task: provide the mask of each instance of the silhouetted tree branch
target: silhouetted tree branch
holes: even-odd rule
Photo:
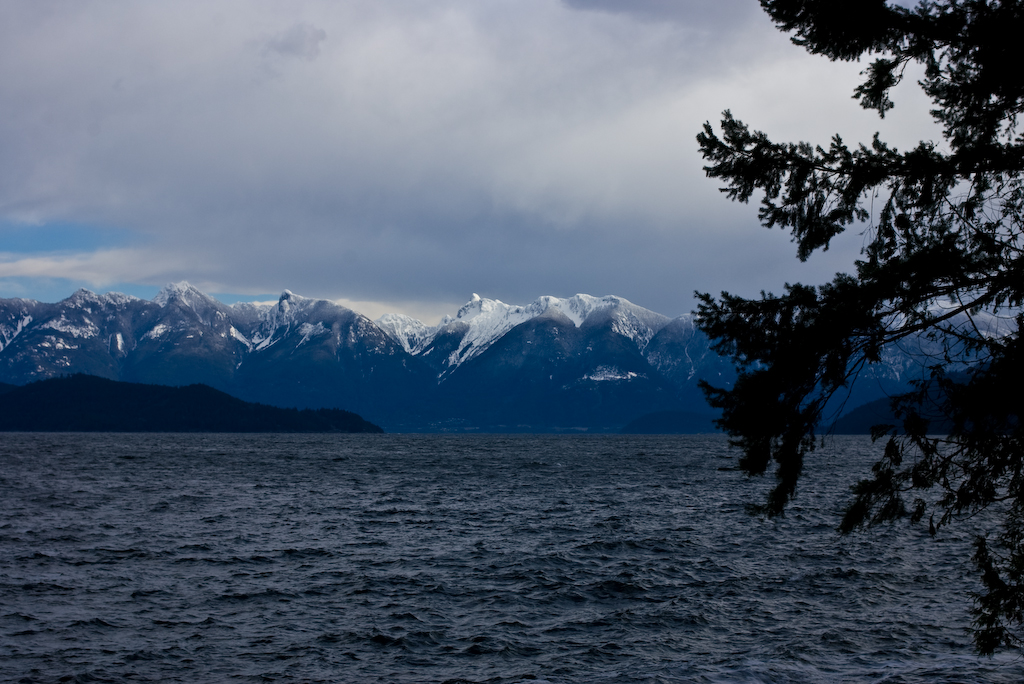
[[[879,426],[872,435],[886,445],[870,476],[854,487],[854,498],[840,524],[841,531],[904,517],[928,523],[933,533],[959,518],[997,506],[1000,526],[977,540],[973,557],[985,589],[975,602],[975,644],[981,653],[1022,645],[1024,618],[1024,436],[1021,425],[1024,366],[1019,335],[1024,284],[1024,138],[1016,129],[1024,101],[1024,4],[1014,1],[948,0],[920,2],[913,10],[877,0],[762,0],[762,5],[778,27],[809,52],[843,62],[873,56],[853,97],[882,116],[895,105],[889,95],[912,62],[925,67],[920,85],[931,100],[944,137],[901,152],[879,139],[851,148],[837,135],[826,148],[805,143],[776,143],[725,112],[718,128],[706,123],[697,138],[708,176],[723,182],[722,191],[735,202],[760,196],[760,223],[790,231],[801,261],[828,247],[833,238],[852,227],[865,230],[866,244],[853,274],[841,274],[819,287],[788,283],[782,296],[762,292],[758,299],[698,293],[699,326],[714,340],[714,349],[735,359],[740,375],[731,390],[702,385],[711,405],[723,411],[719,424],[743,452],[740,464],[750,475],[774,471],[777,482],[760,511],[780,515],[793,495],[831,398],[847,391],[866,366],[880,363],[887,347],[918,336],[936,343],[941,352],[923,360],[911,390],[892,400],[899,425]],[[976,324],[981,314],[1004,318],[998,331]],[[945,436],[929,434],[938,421],[949,429]]]

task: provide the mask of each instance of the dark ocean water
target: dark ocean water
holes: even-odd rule
[[[735,456],[719,437],[172,435],[3,434],[0,440],[0,681],[251,682],[282,681],[365,682],[1021,682],[1024,664],[1015,654],[989,659],[971,655],[967,593],[978,586],[969,563],[969,530],[931,540],[923,526],[896,525],[842,538],[834,531],[846,489],[870,464],[871,444],[863,438],[836,438],[832,447],[818,453],[787,517],[768,521],[747,515],[743,503],[757,500],[767,483],[732,470]]]

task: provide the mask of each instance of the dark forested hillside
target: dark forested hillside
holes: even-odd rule
[[[78,374],[31,383],[0,394],[0,431],[100,431],[123,432],[324,432],[365,433],[382,432],[381,428],[350,412],[334,409],[302,410],[279,408],[246,402],[204,385],[174,387],[118,382],[98,377]]]

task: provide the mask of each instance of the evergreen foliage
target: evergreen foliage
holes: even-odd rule
[[[1024,435],[1021,425],[1024,366],[1019,335],[1024,284],[1024,180],[1024,138],[1017,128],[1024,101],[1024,3],[1010,0],[937,0],[907,8],[876,0],[762,0],[761,4],[779,28],[809,52],[844,61],[873,57],[853,97],[883,117],[894,105],[889,94],[914,61],[925,68],[919,84],[931,100],[944,137],[901,152],[878,138],[852,148],[836,135],[826,148],[805,143],[776,143],[725,112],[718,131],[709,122],[698,137],[708,176],[724,182],[723,193],[742,203],[759,193],[761,224],[790,231],[802,261],[847,229],[864,230],[865,248],[853,274],[841,274],[822,286],[786,285],[784,293],[748,299],[724,293],[718,298],[698,293],[700,326],[736,363],[741,375],[731,390],[703,385],[710,403],[724,412],[719,423],[743,452],[740,465],[751,475],[773,471],[778,480],[761,509],[769,515],[781,514],[795,491],[807,455],[815,448],[818,426],[827,426],[832,398],[841,396],[867,365],[879,362],[886,349],[910,337],[922,335],[941,343],[942,353],[924,360],[913,391],[894,398],[891,406],[900,425],[877,426],[872,434],[885,448],[871,475],[856,486],[840,530],[907,517],[916,522],[927,518],[933,534],[953,521],[991,508],[998,525],[977,539],[974,557],[985,590],[974,603],[974,639],[980,653],[1021,646],[1024,635]],[[993,315],[1005,319],[998,335],[978,322]],[[938,423],[949,430],[943,437],[928,434]]]

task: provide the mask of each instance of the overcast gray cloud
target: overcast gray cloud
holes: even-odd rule
[[[667,21],[679,23],[697,31],[703,31],[718,36],[737,30],[761,13],[759,2],[743,0],[562,0],[566,5],[574,9],[627,15],[652,21]]]
[[[562,0],[373,0],[109,2],[42,2],[0,5],[0,296],[32,296],[35,285],[57,278],[101,290],[113,283],[148,287],[183,278],[213,292],[270,293],[286,288],[303,294],[359,302],[370,314],[389,308],[430,316],[453,309],[473,292],[519,303],[543,294],[617,294],[672,316],[689,310],[693,289],[754,291],[790,280],[817,280],[850,263],[860,242],[852,235],[823,259],[799,266],[787,237],[758,228],[755,207],[731,205],[704,176],[694,140],[702,122],[726,109],[777,137],[825,142],[837,130],[850,140],[865,139],[877,128],[904,145],[927,135],[927,106],[910,91],[883,123],[849,100],[861,64],[831,64],[791,46],[752,2]],[[56,223],[130,236],[123,244],[71,249],[50,239],[14,252],[4,246],[4,234]]]
[[[326,39],[326,32],[308,24],[299,23],[273,36],[265,43],[264,50],[269,53],[275,53],[280,55],[296,57],[310,61],[316,58],[320,53],[320,43]]]

